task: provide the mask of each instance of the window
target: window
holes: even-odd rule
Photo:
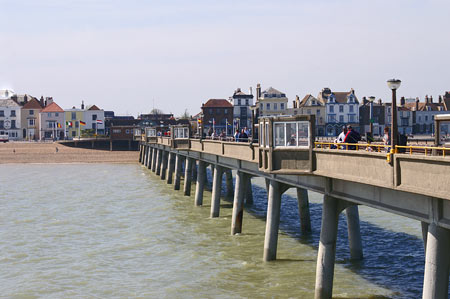
[[[71,115],[71,119],[74,120],[76,119],[76,112],[72,112]]]
[[[35,126],[35,119],[29,119],[28,122],[28,126],[33,127],[31,126]]]
[[[97,115],[95,114],[92,115],[92,120],[97,120]]]
[[[121,134],[122,133],[121,129],[113,129],[113,133],[116,134]]]
[[[267,103],[266,106],[266,110],[270,110],[270,103]]]
[[[18,137],[18,133],[15,131],[11,131],[9,136],[12,137]]]
[[[328,115],[328,122],[331,123],[335,123],[336,121],[336,115]]]
[[[130,134],[130,130],[128,129],[126,129],[126,134]]]
[[[50,117],[51,117],[51,112],[47,113],[47,116]]]
[[[312,104],[312,105],[316,105],[316,103],[313,99]]]
[[[34,110],[29,110],[29,115],[34,115]]]
[[[352,123],[356,122],[356,116],[354,115],[350,115],[348,116],[349,118],[349,122]]]
[[[11,110],[10,115],[11,117],[15,117],[16,115],[16,111],[15,110]]]
[[[285,109],[284,103],[280,103],[280,109],[283,110]]]
[[[78,128],[79,126],[79,121],[75,121],[75,128]]]
[[[319,116],[320,116],[320,109],[317,109],[316,115]]]
[[[329,106],[329,111],[330,113],[334,113],[334,106],[332,105]]]
[[[339,112],[342,112],[340,113],[344,112],[344,107],[345,106],[341,105],[339,107]]]
[[[224,113],[225,115],[228,114],[228,109],[224,109]]]
[[[260,103],[260,108],[261,112],[263,109],[263,105],[264,104]]]
[[[0,129],[3,129],[4,127],[4,121],[2,120],[0,120]]]
[[[57,112],[55,112],[55,117],[58,117],[59,115],[59,113]]]
[[[53,129],[56,128],[56,122],[54,121],[48,121],[47,124],[47,128]]]
[[[213,114],[213,109],[209,109],[209,114],[213,115],[211,114]]]
[[[245,100],[246,102],[247,107],[249,104],[249,100],[248,99]]]
[[[349,107],[349,112],[354,112],[354,107],[355,106],[351,105]]]
[[[345,116],[341,115],[339,117],[339,122],[342,123],[344,122],[344,117]]]
[[[238,99],[237,101],[237,105],[241,105],[241,99]]]
[[[418,116],[418,121],[421,122],[421,116]]]
[[[274,103],[274,109],[272,110],[277,110],[278,106],[277,107],[277,103]]]
[[[0,117],[4,117],[4,110],[0,110]]]
[[[391,107],[388,107],[388,114],[391,114]]]
[[[274,122],[274,143],[275,147],[284,147],[288,146],[305,147],[309,147],[309,122],[305,121],[300,121],[296,122]]]
[[[148,129],[147,132],[147,137],[156,137],[156,129]]]
[[[96,122],[92,123],[92,129],[94,129],[95,131],[96,127],[96,123],[94,123]]]
[[[425,122],[429,121],[428,120],[428,116],[426,114],[425,116]]]
[[[307,109],[307,114],[310,115],[311,113],[311,109]]]
[[[14,129],[16,128],[16,120],[11,120],[11,128]]]

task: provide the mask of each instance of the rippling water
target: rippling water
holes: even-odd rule
[[[193,207],[193,197],[186,197],[175,191],[148,170],[136,164],[105,165],[0,165],[0,296],[22,298],[124,297],[171,298],[199,297],[203,298],[276,297],[312,298],[314,293],[315,272],[321,213],[321,196],[310,192],[313,233],[309,238],[300,236],[296,202],[289,191],[283,198],[277,262],[262,263],[265,224],[266,197],[262,181],[255,180],[254,188],[255,204],[248,207],[244,215],[243,234],[230,237],[231,203],[223,200],[219,218],[209,219],[210,193],[205,191],[204,207]],[[419,222],[363,207],[360,211],[365,260],[356,263],[349,260],[345,218],[340,221],[334,284],[334,296],[341,298],[382,297],[409,298],[421,296],[423,273],[423,248]]]

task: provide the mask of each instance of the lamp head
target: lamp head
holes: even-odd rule
[[[367,99],[369,99],[369,102],[374,102],[375,100],[375,96],[371,96]]]
[[[388,86],[391,90],[395,90],[399,88],[401,84],[401,80],[397,79],[391,79],[387,81]]]

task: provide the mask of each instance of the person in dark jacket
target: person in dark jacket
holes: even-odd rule
[[[239,141],[242,142],[247,142],[248,140],[248,136],[245,132],[244,129],[242,129],[240,134],[239,135]]]
[[[352,126],[349,125],[347,128],[347,133],[344,140],[344,143],[350,143],[348,144],[355,143],[355,144],[357,143],[361,140],[361,136],[360,135],[357,131],[353,130]],[[350,150],[354,150],[357,148],[354,146],[350,146],[349,144],[348,149]]]

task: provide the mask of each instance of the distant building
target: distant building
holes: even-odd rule
[[[3,93],[10,97],[6,99],[0,99],[0,135],[8,135],[9,140],[18,140],[22,139],[21,124],[21,108],[19,104],[13,100],[12,100],[10,96],[11,94],[7,92]]]
[[[373,135],[383,136],[386,124],[385,119],[386,115],[385,110],[387,106],[383,105],[381,98],[377,101],[374,101],[372,105],[373,125]],[[363,97],[361,105],[359,108],[359,120],[360,134],[364,134],[370,131],[370,101],[365,97]]]
[[[39,115],[39,131],[40,140],[49,139],[57,140],[64,139],[64,131],[65,115],[64,110],[51,99],[47,99],[46,107],[42,109]]]
[[[250,108],[253,104],[253,97],[251,89],[249,94],[244,93],[240,88],[237,88],[230,100],[233,106],[233,112],[234,126],[238,128],[242,128],[246,127],[250,129],[252,125],[251,113]]]
[[[32,97],[28,102],[28,98],[21,110],[21,125],[23,133],[22,134],[24,140],[40,140],[40,131],[39,129],[40,125],[40,121],[39,114],[43,108],[38,100]]]
[[[105,134],[105,117],[104,110],[99,108],[95,105],[91,105],[93,106],[88,106],[86,110],[84,112],[84,117],[86,124],[86,129],[90,129],[97,133],[98,134]]]
[[[293,101],[293,108],[288,108],[286,112],[289,115],[315,115],[315,120],[316,130],[315,134],[318,136],[325,136],[325,122],[326,114],[325,103],[319,100],[310,94],[306,94],[301,101],[297,95],[295,101]]]
[[[271,87],[261,92],[261,88],[258,83],[257,90],[257,103],[259,111],[258,112],[259,116],[267,116],[286,115],[287,109],[288,99],[285,93],[281,92],[275,88]]]
[[[434,116],[438,114],[444,114],[448,113],[442,98],[440,96],[438,102],[433,102],[433,97],[425,96],[425,102],[420,102],[419,98],[413,99],[410,101],[406,101],[402,97],[400,105],[413,112],[412,130],[411,133],[414,134],[425,134],[429,135],[434,133]],[[449,132],[448,127],[444,124],[442,132],[446,134]]]
[[[359,102],[353,89],[348,92],[332,92],[329,88],[325,88],[319,93],[318,100],[325,103],[327,117],[326,122],[326,136],[337,136],[341,131],[343,126],[351,125],[355,130],[359,131]]]
[[[220,134],[225,129],[228,135],[232,134],[233,114],[233,105],[228,101],[224,99],[209,99],[206,103],[202,104],[202,110],[203,118],[202,122],[203,132],[207,134],[211,130],[215,130],[215,134]],[[228,123],[228,128],[226,127]]]

